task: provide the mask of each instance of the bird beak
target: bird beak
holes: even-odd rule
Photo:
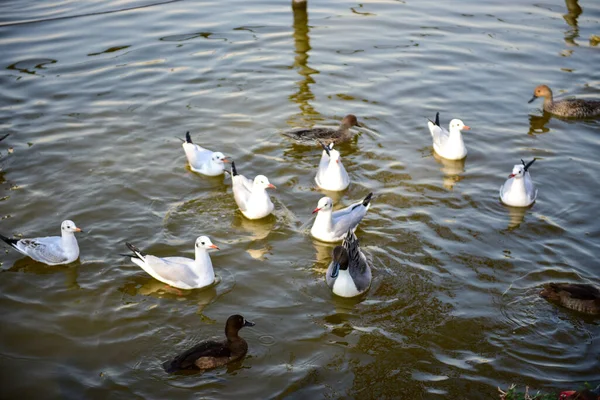
[[[333,278],[336,278],[338,276],[339,272],[340,266],[339,262],[335,262],[333,266],[333,269],[330,276]]]
[[[222,160],[224,163],[228,163],[231,162],[229,158],[230,157],[223,157]]]
[[[337,158],[336,163],[340,163],[340,160],[338,159]]]
[[[75,232],[79,232],[83,233],[83,229],[82,231],[81,229],[77,227],[75,228],[74,229]]]
[[[312,215],[313,214],[318,212],[322,209],[318,207],[316,208],[312,211]]]
[[[208,247],[212,249],[220,250],[219,247],[213,244]]]
[[[531,103],[538,97],[534,94],[532,98],[527,102],[530,103]]]
[[[267,187],[267,188],[276,189],[276,186],[272,184],[269,184]]]
[[[515,176],[515,174],[511,174],[507,177],[510,178],[514,178]]]
[[[246,321],[245,319],[244,324],[243,326],[247,326],[250,327],[255,326],[255,323],[247,320]]]
[[[465,126],[464,125],[463,130],[469,130],[472,129],[468,126]]]

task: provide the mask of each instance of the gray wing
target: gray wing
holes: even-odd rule
[[[525,187],[528,198],[532,201],[534,201],[537,197],[537,190],[534,185],[529,172],[527,170],[524,177],[525,181]]]
[[[56,264],[65,263],[68,259],[62,248],[62,244],[61,237],[41,237],[43,238],[25,239],[19,240],[16,244],[16,248],[24,254],[27,255],[33,259],[48,264]]]
[[[238,206],[242,211],[246,211],[246,205],[252,192],[253,182],[241,175],[236,175],[232,177],[232,188],[235,200]]]
[[[366,214],[368,207],[363,206],[361,201],[361,203],[356,204],[339,211],[333,213],[332,216],[333,230],[336,237],[342,236],[350,230],[354,231],[359,223]]]
[[[191,259],[180,257],[171,257],[161,258],[150,255],[146,255],[144,260],[149,268],[153,270],[157,275],[164,279],[174,283],[181,282],[191,287],[195,286],[195,283],[199,277],[189,266],[192,261]]]
[[[443,147],[446,143],[448,140],[449,136],[449,132],[445,130],[445,129],[441,127],[436,125],[430,121],[428,121],[428,126],[433,139],[434,144],[435,144],[439,147]]]
[[[189,163],[196,166],[200,166],[207,163],[211,160],[212,154],[213,152],[207,149],[205,149],[198,145],[191,143],[184,143],[183,148]]]
[[[371,269],[366,258],[360,249],[358,240],[356,236],[353,232],[349,232],[346,236],[343,242],[343,245],[347,250],[349,258],[349,272],[358,290],[361,292],[365,290],[370,286],[372,277],[371,273]]]

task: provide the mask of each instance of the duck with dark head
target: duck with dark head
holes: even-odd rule
[[[222,366],[241,359],[245,356],[248,350],[248,345],[246,341],[238,335],[240,329],[246,326],[254,326],[254,323],[246,320],[243,316],[235,314],[229,317],[226,322],[225,331],[226,339],[221,341],[206,340],[202,342],[171,360],[163,363],[164,370],[168,373],[172,373],[183,370],[206,370]]]
[[[361,126],[355,115],[349,114],[343,118],[338,129],[324,127],[320,127],[308,129],[296,129],[289,131],[283,132],[284,135],[289,137],[300,143],[307,144],[312,144],[319,140],[327,145],[331,143],[341,143],[349,140],[355,135],[349,130],[355,126]]]
[[[540,296],[550,301],[558,304],[564,307],[583,313],[595,315],[600,315],[600,290],[594,286],[587,284],[557,283],[549,283],[544,285],[544,289],[540,292]]]

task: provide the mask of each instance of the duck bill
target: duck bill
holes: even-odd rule
[[[322,209],[318,207],[316,208],[312,211],[312,215],[313,214],[318,212]]]
[[[333,266],[333,269],[330,275],[332,279],[333,278],[337,278],[337,277],[339,273],[340,265],[338,262],[335,262]]]
[[[221,249],[217,246],[213,244],[208,247],[212,249],[220,250]]]
[[[255,325],[255,323],[251,321],[245,320],[243,326],[248,327],[256,326]]]
[[[530,103],[531,103],[536,100],[537,96],[536,95],[532,95],[534,96],[527,102]]]

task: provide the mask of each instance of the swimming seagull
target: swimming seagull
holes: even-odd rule
[[[539,85],[534,90],[533,96],[528,103],[532,103],[537,97],[544,97],[543,107],[544,111],[554,114],[561,117],[574,118],[588,118],[598,116],[600,116],[600,100],[570,99],[566,99],[554,101],[551,89],[545,85]]]
[[[335,191],[340,191],[345,189],[349,186],[350,180],[348,175],[342,163],[339,151],[333,149],[333,143],[326,145],[320,141],[319,142],[323,148],[323,152],[315,179],[317,186],[324,190]]]
[[[235,200],[239,208],[244,216],[249,219],[260,219],[269,215],[273,211],[274,206],[269,196],[266,191],[267,188],[277,188],[270,183],[267,177],[263,175],[257,175],[253,181],[237,173],[234,161],[232,163],[232,188]]]
[[[220,152],[214,152],[193,143],[189,131],[186,134],[186,139],[182,144],[184,150],[191,169],[194,171],[207,176],[217,176],[223,174],[225,169],[224,163],[230,161]]]
[[[0,234],[0,239],[8,244],[21,253],[28,256],[37,261],[50,265],[58,265],[71,263],[79,258],[79,249],[77,241],[74,235],[75,232],[82,232],[82,230],[76,226],[74,221],[66,220],[61,223],[61,237],[56,236],[27,239],[10,239]]]
[[[335,246],[333,253],[333,259],[328,268],[326,276],[327,285],[331,288],[334,294],[343,297],[355,297],[365,292],[370,288],[372,277],[371,268],[365,256],[360,249],[358,239],[351,229],[347,233],[342,246]]]
[[[437,112],[435,122],[428,119],[428,126],[433,139],[433,146],[436,153],[445,159],[454,160],[459,160],[465,158],[468,153],[463,140],[461,130],[470,130],[471,128],[467,126],[459,119],[451,119],[449,126],[450,131],[449,131],[440,126],[439,119],[439,112]]]
[[[139,266],[146,272],[154,278],[173,287],[181,289],[196,289],[205,287],[212,284],[215,279],[212,263],[208,251],[210,249],[220,249],[206,236],[199,236],[195,243],[195,259],[180,257],[169,257],[161,258],[143,253],[137,247],[126,241],[126,245],[132,252],[131,261]]]
[[[350,229],[354,231],[369,209],[373,193],[369,193],[362,201],[341,210],[333,212],[333,203],[332,199],[328,197],[324,197],[319,200],[317,207],[313,210],[313,214],[318,213],[311,229],[311,235],[317,239],[326,242],[336,242],[342,240]]]
[[[538,192],[533,183],[530,174],[528,170],[535,161],[535,158],[527,164],[521,159],[521,164],[515,165],[511,173],[505,183],[500,188],[500,192],[499,192],[501,200],[504,204],[515,207],[526,207],[530,205],[536,200]]]
[[[351,114],[347,114],[343,119],[338,129],[327,128],[325,127],[320,127],[309,129],[297,129],[285,132],[283,134],[297,141],[308,145],[316,140],[323,140],[326,144],[333,143],[341,143],[349,140],[353,137],[353,133],[349,130],[354,126],[358,126],[360,125],[356,117]]]

